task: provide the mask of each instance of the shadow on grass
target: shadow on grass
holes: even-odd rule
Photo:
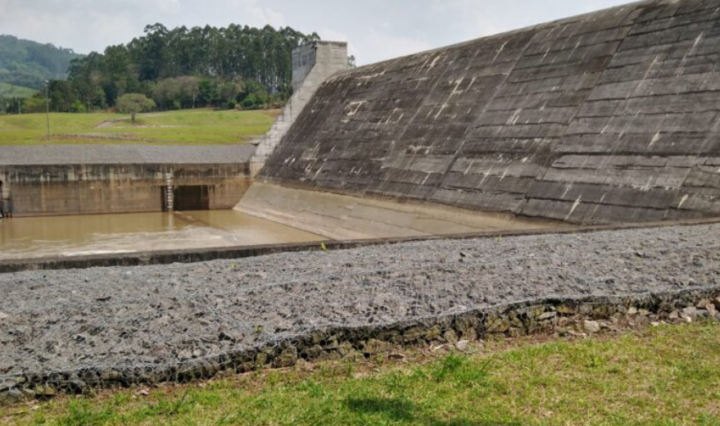
[[[352,411],[359,414],[376,415],[381,416],[390,421],[410,424],[414,424],[430,426],[521,426],[521,424],[516,422],[472,421],[466,419],[444,420],[437,419],[423,414],[421,409],[411,402],[405,399],[399,398],[350,398],[346,402],[348,408]]]

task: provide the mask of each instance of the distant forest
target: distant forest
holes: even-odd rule
[[[109,46],[103,53],[93,53],[70,60],[66,79],[56,78],[49,83],[50,109],[56,112],[81,112],[114,108],[121,95],[133,93],[143,94],[154,101],[158,108],[164,110],[203,107],[218,107],[254,109],[280,106],[292,95],[292,50],[301,45],[319,39],[318,34],[307,35],[289,28],[276,29],[268,25],[262,29],[236,25],[225,28],[203,27],[169,29],[159,23],[145,27],[144,35],[124,45]],[[45,111],[44,92],[22,102],[5,100],[5,108],[9,113]]]

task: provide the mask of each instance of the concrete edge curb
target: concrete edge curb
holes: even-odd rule
[[[309,243],[246,246],[170,251],[171,250],[108,255],[95,255],[71,257],[49,257],[19,260],[8,260],[0,261],[0,274],[26,271],[82,269],[101,267],[161,265],[176,263],[196,263],[216,260],[249,258],[281,253],[312,251],[321,251],[323,244],[327,250],[344,250],[382,245],[392,245],[411,242],[446,240],[488,239],[500,237],[507,238],[525,236],[581,234],[600,232],[675,227],[711,225],[720,223],[720,218],[711,218],[673,222],[615,225],[587,226],[564,229],[548,229],[517,231],[502,231],[479,233],[399,238],[313,242]]]

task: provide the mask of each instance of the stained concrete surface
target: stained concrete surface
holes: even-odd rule
[[[720,216],[720,46],[720,0],[654,0],[639,2],[358,68],[333,76],[318,91],[263,168],[260,177],[277,183],[365,196],[378,195],[433,202],[482,211],[494,211],[580,223],[626,223]]]
[[[146,251],[194,249],[319,241],[323,237],[235,211],[229,210],[189,212],[121,214],[0,219],[0,260],[28,259],[59,255],[70,257],[97,254],[133,253]]]
[[[380,326],[413,319],[436,317],[509,303],[555,297],[638,295],[659,292],[720,287],[720,225],[559,235],[547,235],[492,239],[420,242],[333,252],[289,253],[251,259],[162,266],[124,267],[63,271],[44,271],[0,274],[0,378],[30,373],[37,374],[92,368],[127,368],[142,367],[141,371],[241,350],[331,327]]]
[[[486,213],[450,207],[432,203],[402,202],[398,200],[351,196],[335,193],[305,190],[255,182],[235,210],[337,240],[409,237],[462,234],[510,230],[528,230],[569,227],[569,225],[543,220],[522,219],[509,214]]]
[[[64,165],[97,165],[164,164],[168,165],[187,164],[238,164],[247,163],[253,154],[255,148],[250,145],[210,146],[161,146],[139,145],[69,145],[54,144],[50,145],[24,146],[3,146],[0,158],[0,166],[22,166],[45,165],[51,166]]]
[[[250,183],[248,165],[241,163],[208,163],[204,164],[133,164],[31,165],[0,166],[0,199],[8,209],[11,205],[14,217],[159,212],[169,209],[165,191],[168,187],[203,186],[208,188],[208,208],[213,209],[230,209],[239,202]]]

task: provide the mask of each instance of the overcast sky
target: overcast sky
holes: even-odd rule
[[[167,26],[225,26],[231,23],[255,26],[289,26],[304,32],[316,31],[326,40],[347,41],[359,64],[365,64],[476,38],[625,3],[630,0],[0,0],[0,34],[8,34],[41,42],[47,42],[74,49],[78,52],[102,51],[108,45],[124,43],[141,34],[146,24],[159,22]]]

